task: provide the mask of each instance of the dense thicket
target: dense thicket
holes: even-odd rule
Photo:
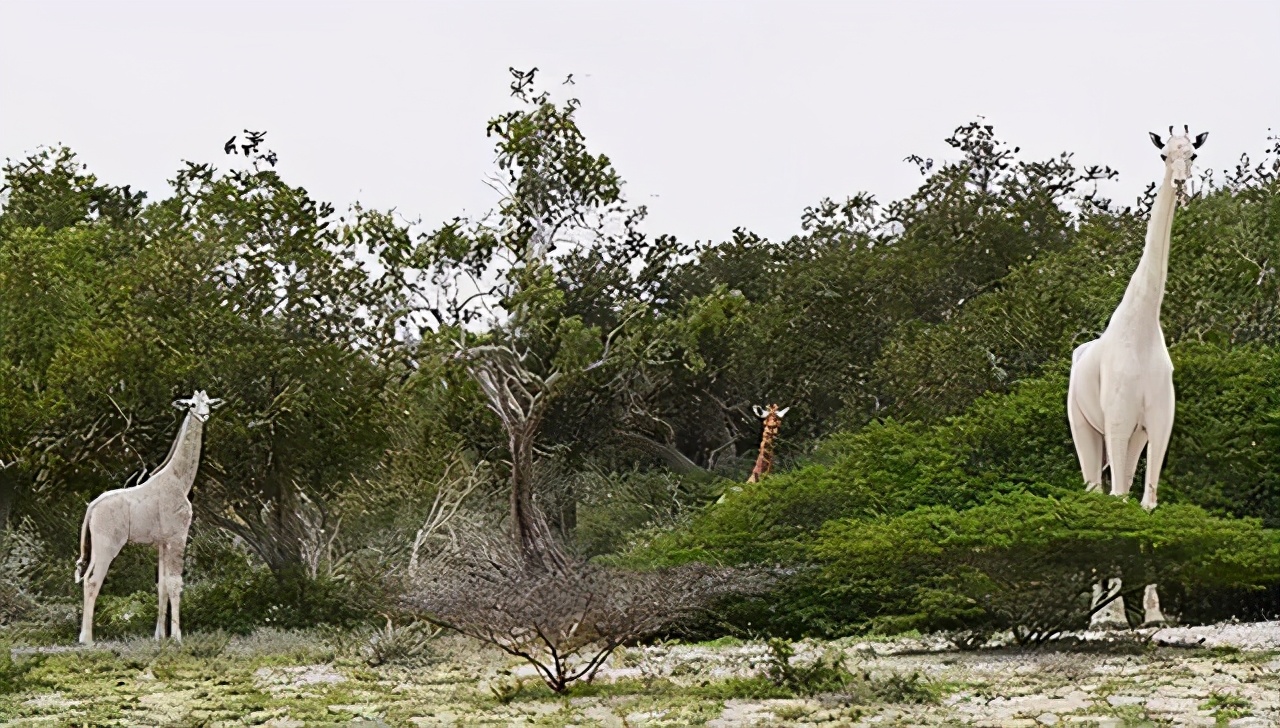
[[[168,402],[199,387],[229,402],[210,422],[199,481],[186,613],[192,627],[351,621],[380,607],[378,586],[466,528],[514,533],[528,556],[568,564],[567,552],[641,566],[696,560],[781,567],[776,594],[729,607],[730,628],[828,634],[870,628],[1023,629],[1026,605],[1062,595],[1036,593],[1028,574],[1050,572],[1072,602],[1086,576],[1109,570],[1168,583],[1172,608],[1191,618],[1231,608],[1204,595],[1275,584],[1276,528],[1280,527],[1280,281],[1280,145],[1223,175],[1205,174],[1176,215],[1163,329],[1171,344],[1179,406],[1158,512],[1150,516],[1126,504],[1083,495],[1063,408],[1070,349],[1102,331],[1139,257],[1150,194],[1129,208],[1095,196],[1093,183],[1116,173],[1063,156],[1032,161],[979,121],[953,131],[948,160],[916,159],[922,182],[914,195],[884,205],[866,193],[803,210],[797,236],[773,242],[739,229],[727,241],[698,245],[644,232],[644,208],[628,204],[620,172],[587,142],[575,119],[578,104],[537,91],[532,73],[515,73],[513,110],[492,120],[500,200],[493,214],[419,230],[393,215],[355,207],[342,214],[281,177],[257,134],[220,168],[186,162],[161,200],[98,180],[68,149],[43,149],[4,165],[0,218],[0,523],[10,604],[54,603],[74,595],[70,575],[84,503],[164,458],[179,418]],[[760,432],[752,404],[791,406],[782,431],[779,474],[743,485]],[[114,565],[103,602],[148,608],[153,556],[135,548]]]

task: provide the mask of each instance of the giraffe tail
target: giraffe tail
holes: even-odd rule
[[[93,571],[93,562],[91,557],[86,568],[85,566],[86,553],[92,546],[91,534],[89,530],[89,525],[93,510],[96,503],[91,503],[87,508],[85,517],[82,523],[80,542],[80,556],[76,563],[75,578],[75,583],[79,583]]]

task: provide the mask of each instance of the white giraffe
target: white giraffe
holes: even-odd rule
[[[1207,139],[1207,131],[1191,140],[1184,125],[1184,135],[1174,135],[1172,126],[1167,142],[1151,132],[1151,141],[1160,149],[1166,170],[1152,207],[1143,254],[1120,303],[1101,337],[1080,346],[1073,352],[1068,397],[1068,417],[1083,476],[1089,490],[1102,490],[1102,469],[1109,464],[1112,495],[1124,497],[1129,493],[1142,451],[1147,448],[1147,468],[1141,506],[1149,511],[1156,507],[1159,477],[1174,422],[1175,404],[1173,369],[1159,319],[1167,276],[1171,230],[1176,198],[1190,175],[1196,151]],[[1094,618],[1095,623],[1123,623],[1123,602],[1118,598]],[[1162,621],[1154,585],[1148,585],[1144,599],[1147,621]],[[1121,587],[1116,578],[1109,587],[1113,594]],[[1095,588],[1095,601],[1102,593],[1102,585]]]
[[[182,586],[183,557],[192,517],[192,509],[188,496],[197,472],[201,452],[203,424],[222,400],[210,398],[200,389],[190,399],[174,401],[173,406],[188,410],[179,432],[165,461],[140,485],[105,492],[88,505],[81,532],[81,550],[76,570],[76,582],[84,581],[84,602],[80,643],[93,644],[93,613],[95,603],[110,564],[127,543],[154,544],[158,550],[158,581],[159,604],[155,637],[164,638],[166,606],[170,612],[170,634],[174,640],[181,640],[179,609]],[[86,550],[90,557],[85,569]]]

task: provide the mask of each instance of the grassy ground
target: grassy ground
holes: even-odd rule
[[[83,648],[21,647],[9,663],[0,654],[0,726],[139,726],[512,725],[920,725],[1275,725],[1280,723],[1280,655],[1274,652],[1150,647],[1132,643],[1027,652],[1000,650],[893,655],[892,643],[800,644],[798,661],[806,664],[820,655],[844,659],[854,679],[837,692],[806,696],[803,681],[782,688],[765,678],[770,662],[766,646],[729,640],[703,645],[663,645],[620,651],[594,684],[580,686],[567,696],[554,696],[520,663],[456,637],[435,638],[423,655],[371,668],[367,649],[340,636],[266,631],[244,638],[191,634],[182,646],[138,639]]]

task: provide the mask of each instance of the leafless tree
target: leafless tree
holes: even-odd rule
[[[488,463],[483,461],[469,466],[460,457],[455,457],[446,468],[444,475],[438,481],[431,507],[422,525],[416,533],[410,552],[408,568],[410,576],[418,575],[427,561],[437,565],[459,548],[458,524],[463,518],[462,507],[470,495],[490,480]]]
[[[654,571],[633,571],[566,559],[559,568],[525,562],[509,542],[490,542],[458,554],[435,573],[412,583],[403,598],[405,607],[435,623],[497,647],[532,664],[547,686],[559,694],[575,681],[592,679],[616,647],[637,641],[671,627],[730,595],[758,592],[764,582],[757,574],[699,564]]]

